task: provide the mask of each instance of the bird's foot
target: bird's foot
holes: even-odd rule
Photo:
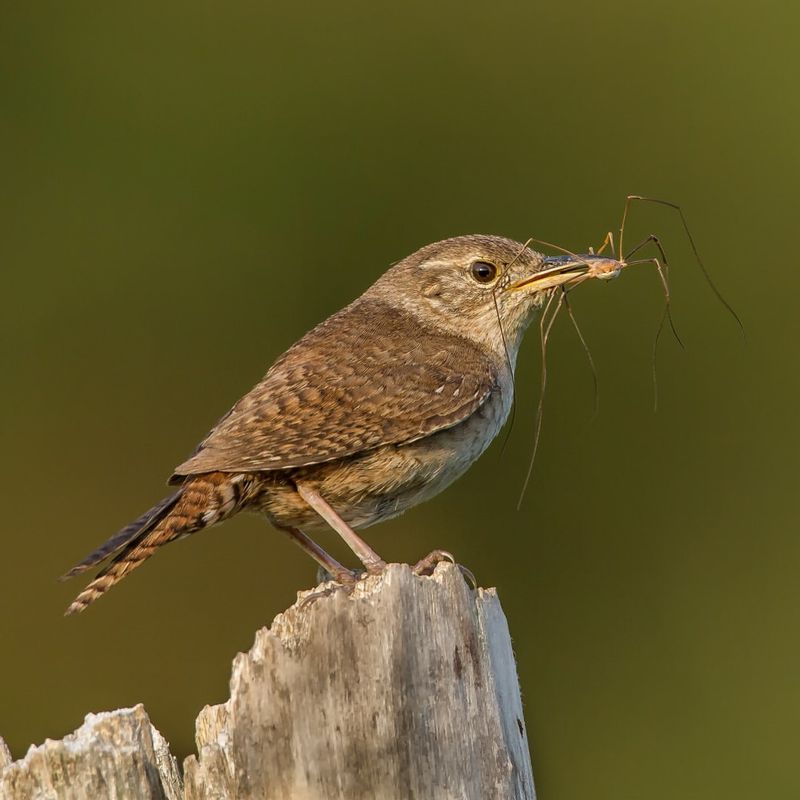
[[[457,563],[454,557],[450,552],[442,550],[434,550],[418,562],[412,568],[413,574],[428,576],[432,574],[437,564],[444,562],[448,562],[453,564],[458,567],[465,579],[472,589],[477,589],[477,582],[475,577],[471,570],[464,566]]]
[[[437,564],[445,561],[456,565],[455,557],[450,552],[438,549],[431,552],[412,567],[412,571],[418,575],[431,575]]]
[[[366,574],[371,575],[379,575],[386,569],[387,564],[383,559],[377,558],[364,562]]]
[[[300,605],[304,607],[323,597],[328,597],[337,592],[342,591],[347,595],[351,594],[357,582],[363,578],[366,572],[362,570],[351,571],[346,569],[338,570],[334,573],[320,566],[317,570],[316,579],[318,584],[328,583],[329,585],[310,594],[303,598]]]
[[[346,585],[353,585],[364,577],[366,573],[364,569],[354,570],[344,569],[334,572],[327,569],[319,565],[316,572],[316,578],[317,584],[327,583],[333,581],[339,584]]]
[[[385,561],[381,560],[366,564],[360,569],[351,570],[343,567],[339,570],[334,571],[320,565],[317,569],[316,578],[318,584],[333,581],[343,584],[357,582],[368,575],[379,575],[384,571],[387,565]]]
[[[329,585],[322,589],[315,591],[303,598],[299,607],[304,608],[312,604],[316,601],[322,598],[329,597],[338,592],[343,592],[346,596],[351,594],[355,587],[355,582],[349,583],[340,583],[336,582]]]

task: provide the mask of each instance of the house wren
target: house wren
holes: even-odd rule
[[[371,574],[386,564],[354,531],[396,516],[441,491],[464,472],[490,444],[506,420],[512,403],[514,367],[522,337],[534,314],[553,287],[590,274],[598,265],[612,271],[616,262],[593,255],[549,259],[519,243],[495,236],[469,235],[429,244],[390,268],[355,301],[311,330],[275,362],[261,382],[234,405],[169,480],[177,490],[99,547],[64,577],[70,577],[112,558],[67,610],[67,614],[83,610],[163,545],[227,519],[242,510],[257,511],[292,538],[339,582],[353,582],[355,576],[306,535],[330,526],[340,534]],[[437,559],[437,551],[419,564],[429,566]]]

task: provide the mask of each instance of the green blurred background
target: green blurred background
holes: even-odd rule
[[[600,414],[592,419],[592,379],[573,331],[562,319],[552,341],[550,383],[536,475],[521,512],[515,506],[531,445],[539,373],[535,335],[521,353],[517,420],[505,453],[498,442],[458,484],[434,501],[367,533],[386,558],[410,562],[435,546],[450,549],[487,585],[498,586],[514,638],[540,798],[798,797],[800,713],[800,545],[797,534],[798,383],[795,244],[800,142],[796,6],[784,2],[514,3],[259,3],[4,4],[0,13],[0,185],[2,525],[0,567],[0,731],[19,757],[30,743],[65,735],[89,712],[142,702],[181,756],[193,749],[193,719],[203,704],[224,701],[232,656],[314,579],[315,565],[259,519],[247,516],[168,548],[78,619],[60,616],[82,583],[57,584],[56,576],[165,493],[164,480],[214,422],[296,337],[361,292],[390,263],[432,240],[471,231],[540,238],[583,250],[617,226],[626,193],[645,193],[682,202],[716,281],[745,321],[747,342],[704,284],[673,212],[654,206],[634,209],[628,242],[658,231],[673,263],[674,312],[686,350],[665,335],[659,359],[660,409],[652,412],[651,345],[662,302],[657,276],[646,268],[574,293],[574,305],[600,370]]]

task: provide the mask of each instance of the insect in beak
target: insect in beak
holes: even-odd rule
[[[622,269],[629,265],[624,262],[590,253],[588,254],[562,255],[547,257],[543,263],[543,268],[532,275],[522,279],[509,286],[509,290],[514,291],[526,288],[534,289],[538,291],[566,284],[576,284],[590,278],[609,280],[618,276]]]

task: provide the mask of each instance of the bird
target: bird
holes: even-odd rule
[[[62,577],[67,579],[107,562],[69,606],[66,614],[81,612],[166,544],[222,522],[243,511],[257,512],[294,541],[341,585],[352,585],[359,576],[324,551],[309,535],[331,528],[341,536],[371,575],[381,571],[386,563],[356,531],[394,517],[439,493],[467,470],[486,449],[507,420],[513,402],[515,365],[523,334],[556,287],[618,263],[595,255],[548,257],[525,244],[497,235],[464,235],[426,245],[389,268],[354,301],[313,328],[274,362],[261,381],[226,413],[186,460],[175,468],[169,480],[175,491],[107,540]],[[414,567],[421,573],[446,556],[437,549]]]

